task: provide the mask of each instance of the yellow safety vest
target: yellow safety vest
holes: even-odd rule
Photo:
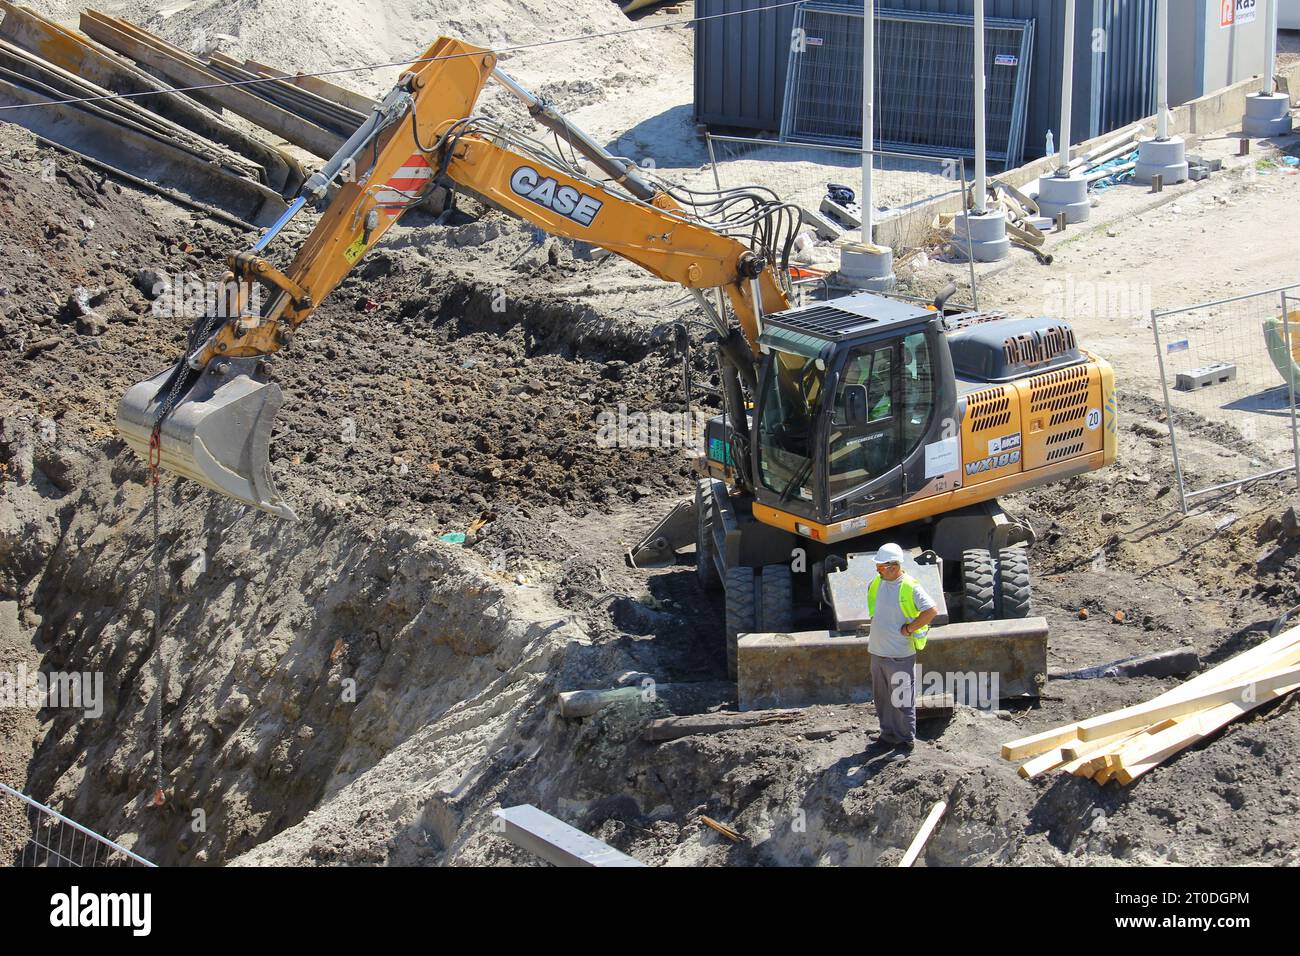
[[[900,608],[910,623],[920,616],[920,611],[915,604],[915,590],[919,585],[913,577],[905,574],[902,578],[899,594]],[[877,575],[870,583],[868,591],[868,613],[874,620],[877,597],[882,578]],[[927,645],[929,628],[928,626],[909,636],[914,650],[919,652]]]

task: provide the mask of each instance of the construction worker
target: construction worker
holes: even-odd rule
[[[915,696],[916,674],[916,655],[925,645],[930,624],[937,614],[935,602],[915,579],[903,571],[904,552],[898,545],[891,543],[882,546],[875,555],[877,575],[868,586],[868,612],[872,619],[869,642],[873,695],[880,728],[876,743],[899,752],[894,759],[905,759],[913,748],[916,732]]]

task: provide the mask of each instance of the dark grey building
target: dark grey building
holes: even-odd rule
[[[781,130],[796,8],[765,9],[773,0],[696,0],[697,17],[748,10],[755,12],[700,22],[695,39],[695,121],[710,128],[775,133]],[[1156,0],[1078,0],[1077,11],[1072,142],[1080,142],[1155,112],[1154,35]],[[1027,92],[1023,110],[1016,114],[1025,159],[1043,155],[1047,131],[1053,130],[1059,143],[1060,88],[1064,37],[1064,4],[1059,0],[986,0],[986,17],[1032,22],[1032,39],[1024,61]],[[861,21],[858,15],[856,35],[844,34],[842,60],[847,65],[842,112],[861,134]],[[973,17],[973,0],[877,0],[877,14],[883,16],[898,12]],[[898,92],[905,78],[880,75],[881,65],[891,59],[908,64],[907,50],[877,51],[877,118],[889,113],[891,88]],[[818,0],[819,4],[862,9],[862,0]],[[970,77],[966,72],[960,92],[967,101],[973,98]],[[1005,53],[997,66],[989,50],[990,72],[1009,62]],[[942,106],[935,106],[934,124],[945,122]],[[892,44],[913,42],[896,30]],[[932,119],[918,111],[916,124],[923,126]],[[911,107],[924,112],[925,104],[920,101]],[[1178,20],[1175,3],[1170,23]]]

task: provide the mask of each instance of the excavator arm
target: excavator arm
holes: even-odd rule
[[[788,299],[767,252],[686,208],[666,190],[647,182],[632,162],[613,157],[499,70],[493,52],[447,37],[437,39],[336,155],[305,183],[301,195],[251,249],[231,255],[223,285],[234,292],[220,300],[222,308],[200,320],[191,333],[186,353],[175,366],[129,389],[119,406],[118,428],[131,446],[151,463],[284,518],[294,514],[276,491],[269,470],[270,427],[283,399],[264,359],[289,343],[294,332],[397,221],[437,183],[444,183],[557,235],[598,245],[635,263],[658,278],[695,290],[722,289],[740,327],[744,345],[729,329],[725,315],[698,296],[730,360],[751,384],[763,315],[788,308]],[[579,151],[610,178],[601,182],[507,135],[492,122],[471,117],[484,85],[493,77],[526,102],[533,116]],[[264,256],[273,239],[310,202],[323,202],[333,189],[334,193],[313,231],[284,270]],[[729,400],[737,405],[739,392],[733,388]]]

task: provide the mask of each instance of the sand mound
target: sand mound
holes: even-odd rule
[[[216,48],[229,55],[256,59],[286,68],[315,71],[354,67],[364,64],[403,63],[420,55],[437,36],[447,34],[497,50],[567,37],[593,37],[567,44],[511,53],[504,60],[524,76],[554,74],[559,48],[567,64],[580,64],[587,75],[600,78],[652,62],[653,50],[643,34],[598,38],[593,35],[629,28],[629,21],[610,0],[477,0],[356,0],[346,3],[324,0],[206,0],[160,6],[147,0],[101,3],[100,8],[133,21],[186,49],[201,53]],[[401,67],[391,67],[339,75],[336,81],[369,94],[388,89]],[[52,12],[64,20],[75,20],[80,4],[56,1]]]

